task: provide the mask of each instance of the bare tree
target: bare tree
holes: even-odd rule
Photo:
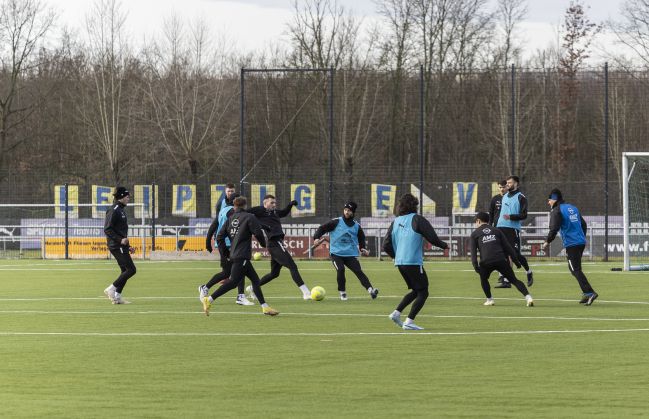
[[[637,59],[645,63],[645,65],[649,65],[649,0],[626,0],[621,7],[621,11],[622,21],[616,22],[611,22],[609,25],[617,37],[621,44],[631,49],[635,54]]]
[[[39,0],[3,0],[0,4],[0,174],[2,174],[9,153],[27,141],[29,137],[16,134],[15,129],[24,123],[33,111],[35,106],[44,97],[34,96],[34,92],[30,92],[24,82],[25,78],[37,68],[41,57],[36,53],[55,21],[55,13],[50,9],[46,9]]]
[[[90,95],[79,102],[78,112],[87,128],[89,137],[99,148],[108,164],[113,181],[118,184],[122,177],[121,169],[129,163],[124,147],[128,142],[130,125],[132,121],[131,106],[127,106],[128,94],[125,86],[129,63],[131,58],[125,38],[124,25],[127,16],[121,10],[119,0],[97,0],[86,20],[86,27],[89,40],[89,51],[90,61],[89,76],[92,82]]]
[[[520,44],[516,43],[516,28],[525,17],[528,11],[527,0],[498,0],[496,16],[498,22],[497,26],[501,36],[501,41],[495,52],[495,63],[503,67],[513,63],[519,58],[522,49]]]
[[[226,118],[235,110],[238,90],[233,79],[221,78],[221,69],[224,64],[210,44],[211,37],[206,22],[200,19],[186,26],[178,17],[174,16],[166,20],[163,40],[152,46],[146,54],[146,59],[149,78],[146,93],[153,110],[152,121],[159,131],[164,151],[172,158],[176,168],[182,173],[184,168],[188,171],[192,182],[196,182],[198,177],[207,174],[220,161],[223,154],[236,136],[236,120]]]
[[[584,7],[578,0],[574,0],[566,10],[563,27],[563,52],[559,60],[559,71],[561,83],[561,99],[559,105],[559,126],[556,144],[554,151],[554,160],[558,165],[557,170],[561,173],[566,170],[572,154],[576,149],[575,136],[575,126],[577,117],[579,82],[577,75],[584,62],[589,56],[589,49],[594,37],[601,31],[601,26],[589,21]]]

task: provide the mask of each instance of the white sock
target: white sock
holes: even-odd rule
[[[528,293],[525,297],[526,300],[531,300],[533,299],[531,295],[529,294]]]
[[[237,299],[241,299],[245,297],[245,294],[238,294]]]
[[[304,284],[299,287],[299,288],[303,293],[304,294],[310,294],[310,291],[308,287]]]
[[[211,303],[215,300],[212,298],[212,296],[207,297],[209,298],[209,302]]]
[[[115,292],[115,299],[121,299],[121,293]]]
[[[116,291],[116,287],[112,284],[106,289],[110,292],[114,292]]]
[[[527,274],[531,274],[532,272],[531,268],[530,270],[526,271]]]
[[[401,313],[400,311],[396,310],[395,309],[391,315],[393,316],[400,317]]]
[[[346,294],[346,291],[339,291],[341,296]]]
[[[270,306],[266,303],[263,303],[262,306],[262,308],[267,308]]]
[[[407,324],[409,324],[413,323],[413,320],[408,317],[405,321],[404,323]]]
[[[368,287],[367,289],[368,293],[372,293],[373,289],[373,287]]]

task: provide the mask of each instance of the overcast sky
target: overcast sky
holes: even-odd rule
[[[292,0],[129,0],[122,2],[122,8],[127,14],[127,29],[135,41],[140,41],[158,36],[164,18],[175,14],[191,19],[201,15],[211,23],[215,35],[224,34],[232,45],[244,50],[262,49],[271,42],[281,42],[284,38],[286,27],[293,13]],[[543,49],[551,43],[556,44],[557,31],[570,0],[528,0],[528,16],[521,27],[520,35],[525,41],[527,57],[537,49]],[[85,17],[92,5],[92,0],[44,0],[58,12],[60,18],[59,22],[72,28],[81,29]],[[584,0],[583,4],[590,7],[587,14],[591,20],[597,23],[619,18],[619,9],[624,0]],[[370,23],[377,18],[373,0],[339,0],[340,4],[354,11],[360,16],[365,16],[365,21]],[[601,61],[604,55],[602,50],[614,48],[614,37],[609,34],[603,33],[592,55],[594,61]]]

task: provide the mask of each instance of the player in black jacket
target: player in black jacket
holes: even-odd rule
[[[204,297],[209,295],[209,290],[218,283],[230,277],[232,265],[231,261],[225,258],[220,258],[221,272],[214,275],[212,277],[207,283],[199,286],[199,300],[202,300]],[[210,225],[206,237],[206,250],[211,253],[213,252],[212,241],[218,230],[220,221],[224,222],[221,216],[221,211],[220,209],[216,216]],[[245,280],[239,283],[238,288],[238,292],[235,303],[239,305],[249,306],[254,304],[253,302],[248,300],[245,295]],[[226,199],[221,201],[226,205],[224,208],[230,207],[230,209],[225,215],[225,219],[231,215],[233,211],[232,203],[230,200]],[[240,194],[234,193],[231,197],[232,202]]]
[[[129,245],[127,215],[124,209],[128,204],[130,200],[130,192],[124,187],[117,187],[113,194],[114,198],[114,204],[106,211],[104,230],[107,240],[108,249],[115,259],[120,267],[121,273],[117,279],[108,287],[104,291],[105,295],[110,299],[113,304],[128,304],[129,302],[123,299],[121,295],[124,288],[129,278],[136,274],[136,268],[131,257],[133,250]]]
[[[524,295],[528,306],[533,306],[534,302],[525,285],[521,281],[517,279],[507,259],[509,255],[514,264],[519,268],[521,267],[517,254],[501,231],[488,224],[490,215],[484,212],[479,212],[476,216],[475,222],[476,230],[471,234],[470,241],[470,248],[473,267],[480,276],[481,284],[487,300],[483,305],[490,306],[494,304],[488,280],[491,273],[495,270],[499,272]],[[478,263],[478,250],[480,254],[480,263]]]
[[[204,313],[208,316],[211,304],[217,298],[234,288],[247,276],[251,279],[253,289],[262,307],[263,314],[273,316],[280,314],[266,303],[259,284],[260,280],[251,263],[251,256],[252,236],[254,235],[264,248],[266,243],[261,226],[255,217],[244,210],[247,203],[246,197],[240,196],[234,199],[234,212],[220,228],[216,238],[221,257],[231,259],[232,265],[230,278],[211,295],[202,299]],[[231,243],[229,249],[226,245],[226,235]]]
[[[285,236],[281,223],[281,218],[288,216],[293,206],[297,205],[297,201],[291,201],[286,208],[278,210],[275,196],[268,194],[263,198],[263,206],[252,207],[247,211],[252,214],[257,218],[264,228],[268,237],[267,248],[271,256],[271,271],[259,280],[261,287],[279,276],[282,266],[287,267],[290,271],[293,280],[300,290],[302,291],[304,300],[311,300],[311,295],[310,290],[305,284],[299,272],[298,268],[291,255],[284,245],[283,241]]]
[[[500,193],[492,197],[490,205],[489,213],[490,219],[489,224],[496,228],[502,205],[502,197],[506,194],[508,189],[506,180],[502,180],[498,182],[498,186]],[[501,284],[504,282],[504,278],[501,273],[497,281]],[[505,285],[500,285],[499,288],[508,288],[512,285],[508,283]]]

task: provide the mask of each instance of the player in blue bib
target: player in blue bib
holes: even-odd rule
[[[384,240],[383,248],[386,253],[393,258],[395,264],[410,290],[389,317],[392,321],[405,330],[420,330],[424,329],[414,323],[414,319],[425,303],[429,295],[427,275],[423,267],[423,240],[425,239],[433,245],[443,249],[449,248],[447,244],[438,238],[433,227],[427,219],[417,213],[418,199],[411,194],[405,194],[400,198],[397,210],[397,217],[390,226]],[[404,323],[400,320],[401,312],[412,303],[410,312]]]
[[[217,215],[208,229],[206,237],[206,250],[212,254],[213,249],[212,244],[213,239],[228,218],[233,212],[233,200],[241,195],[233,191],[234,187],[231,183],[226,186],[226,194],[223,200],[219,201],[217,208]],[[230,277],[232,268],[232,263],[228,258],[222,257],[220,259],[221,271],[213,276],[206,284],[199,285],[198,289],[199,293],[199,301],[209,294],[210,288]],[[236,300],[236,304],[245,306],[254,305],[254,303],[246,298],[245,293],[245,284],[242,280],[238,285],[238,292]],[[229,238],[226,238],[226,247],[229,248],[231,244]],[[215,241],[216,248],[218,246]]]
[[[549,232],[543,247],[545,250],[555,238],[558,232],[561,231],[561,237],[566,253],[571,274],[576,278],[583,293],[580,303],[590,306],[598,296],[591,286],[581,268],[581,261],[583,253],[585,249],[587,225],[578,208],[571,204],[564,202],[560,189],[553,189],[548,198],[548,203],[551,208]]]
[[[527,219],[528,203],[527,199],[523,193],[519,190],[520,177],[511,175],[506,180],[508,192],[502,198],[501,208],[497,219],[496,226],[505,236],[516,252],[518,259],[525,270],[527,275],[527,286],[531,287],[534,281],[533,274],[526,259],[521,252],[521,245],[520,234],[523,220]],[[495,288],[510,288],[511,284],[505,280]]]
[[[324,240],[323,235],[329,232],[330,244],[330,255],[333,265],[337,272],[337,282],[341,300],[346,301],[347,297],[346,288],[345,267],[349,268],[357,277],[362,285],[368,292],[373,300],[377,297],[379,290],[373,287],[369,279],[363,271],[358,260],[359,253],[365,256],[370,255],[366,247],[365,235],[359,223],[353,219],[357,206],[356,202],[348,201],[343,208],[343,216],[334,219],[320,226],[314,234],[314,248]]]

